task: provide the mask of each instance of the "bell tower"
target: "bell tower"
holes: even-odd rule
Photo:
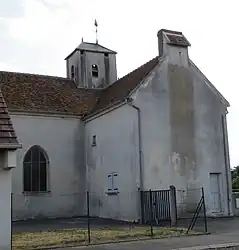
[[[87,88],[104,88],[114,83],[117,79],[116,56],[117,53],[115,51],[108,49],[104,47],[98,43],[97,32],[98,23],[95,20],[96,32],[96,43],[83,42],[83,38],[81,44],[77,46],[75,50],[65,58],[66,61],[67,77],[73,79],[76,83],[78,87]]]

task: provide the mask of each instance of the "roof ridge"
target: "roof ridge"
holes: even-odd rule
[[[65,77],[56,76],[46,75],[39,74],[29,73],[24,72],[8,71],[4,71],[0,70],[0,73],[14,74],[21,75],[31,76],[42,77],[49,78],[60,79],[70,81],[72,81],[72,79]]]

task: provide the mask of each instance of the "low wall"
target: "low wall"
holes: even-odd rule
[[[211,250],[209,249],[217,250],[221,249],[221,250],[225,249],[230,250],[239,250],[239,243],[227,243],[225,244],[219,244],[204,246],[199,246],[183,248],[172,249],[175,250]]]

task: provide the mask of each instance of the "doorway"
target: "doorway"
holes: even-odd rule
[[[221,184],[220,186],[221,180],[221,173],[210,173],[210,188],[211,198],[212,212],[215,213],[220,213],[222,211],[221,204],[221,194],[220,196],[221,188]]]

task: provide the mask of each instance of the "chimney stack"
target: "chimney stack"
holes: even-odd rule
[[[188,57],[188,46],[192,46],[191,45],[184,35],[183,36],[182,32],[169,30],[164,29],[160,29],[157,34],[158,38],[158,45],[159,57],[166,56],[170,57],[168,58],[174,60],[176,60],[175,55],[177,56],[179,55],[185,59]]]

